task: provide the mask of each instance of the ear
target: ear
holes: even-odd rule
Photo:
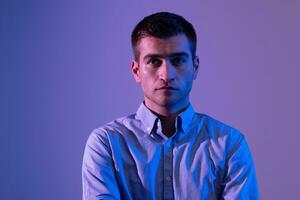
[[[137,61],[133,59],[131,65],[131,70],[135,80],[137,83],[140,83],[140,76],[139,65]]]
[[[195,56],[194,60],[193,61],[194,72],[193,79],[195,80],[197,77],[199,66],[199,60],[198,56]]]

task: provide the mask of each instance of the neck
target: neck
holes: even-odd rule
[[[186,109],[190,103],[188,97],[182,99],[173,104],[167,104],[169,103],[163,104],[159,104],[151,100],[145,96],[144,103],[144,105],[157,115],[166,117],[167,118],[171,118],[174,116],[176,116]]]

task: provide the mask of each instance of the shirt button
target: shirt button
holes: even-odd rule
[[[166,179],[167,181],[171,181],[172,177],[171,176],[167,176]]]

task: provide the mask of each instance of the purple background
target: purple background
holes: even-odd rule
[[[241,130],[246,136],[254,158],[262,199],[295,199],[299,196],[300,142],[299,127],[300,44],[300,2],[296,0],[210,1],[206,0],[182,1],[165,0],[161,1],[106,1],[102,0],[78,1],[58,1],[10,0],[6,2],[2,0],[0,4],[0,79],[1,99],[0,176],[0,199],[52,200],[81,199],[81,164],[84,145],[91,130],[115,118],[135,112],[142,100],[142,94],[139,86],[135,83],[130,71],[131,52],[130,43],[130,33],[134,25],[144,16],[157,11],[172,11],[182,15],[192,22],[197,30],[199,39],[198,46],[201,65],[198,78],[194,83],[191,100],[197,111],[206,113]]]

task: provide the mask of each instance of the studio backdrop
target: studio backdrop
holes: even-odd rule
[[[7,200],[58,200],[81,199],[81,170],[83,150],[87,138],[92,130],[116,118],[135,112],[143,99],[142,92],[134,80],[130,71],[132,55],[130,44],[130,34],[135,24],[145,16],[158,11],[169,11],[182,15],[194,25],[198,35],[198,53],[200,60],[199,73],[191,95],[191,101],[196,111],[208,114],[240,130],[247,138],[255,163],[261,198],[267,200],[298,199],[298,194],[300,161],[299,150],[300,137],[299,133],[300,71],[299,53],[300,41],[300,2],[295,0],[214,1],[202,0],[175,1],[171,0],[147,0],[110,1],[100,0],[78,1],[65,0],[43,1],[1,0],[0,5],[0,86],[1,90],[0,107],[1,124],[0,167],[0,199]]]

